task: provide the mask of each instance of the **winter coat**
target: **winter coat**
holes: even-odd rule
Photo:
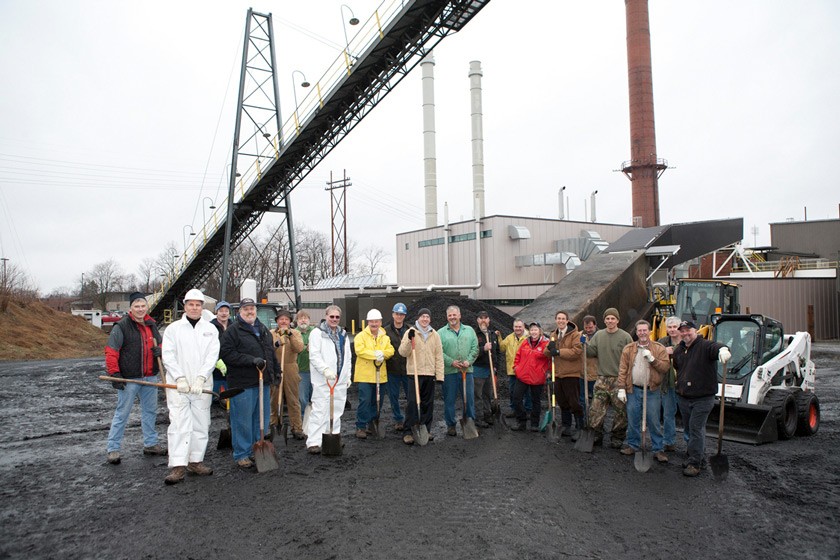
[[[444,361],[440,337],[435,329],[431,329],[426,340],[418,330],[412,328],[415,334],[413,347],[408,331],[404,334],[399,346],[399,354],[406,359],[407,367],[407,374],[412,375],[416,374],[435,377],[436,381],[444,381]],[[415,373],[415,361],[418,369]]]
[[[375,351],[382,351],[386,360],[394,355],[395,351],[386,332],[380,327],[376,335],[372,333],[368,325],[354,338],[354,347],[356,355],[356,363],[354,379],[358,383],[376,383]],[[387,383],[387,364],[383,361],[380,367],[379,376],[379,383]]]
[[[657,390],[662,382],[664,374],[666,374],[670,368],[670,361],[668,353],[663,345],[652,340],[648,348],[655,359],[649,364],[650,374],[648,384],[649,391]],[[632,372],[640,346],[636,341],[625,346],[622,352],[619,369],[618,381],[616,386],[618,389],[624,388],[628,394],[633,392],[634,386]],[[648,360],[644,360],[646,364]]]
[[[675,387],[676,377],[676,372],[672,362],[668,372],[665,377],[661,386],[663,393]],[[675,351],[678,344],[672,343],[671,336],[667,335],[657,340],[658,342],[667,348],[672,346]]]
[[[580,342],[580,333],[575,324],[569,320],[565,334],[561,337],[558,329],[553,330],[548,338],[554,337],[556,346],[559,355],[553,357],[556,378],[580,378],[582,373],[583,366],[582,359],[583,348]],[[550,356],[547,346],[545,355]]]
[[[218,338],[221,343],[221,338],[226,329],[226,327],[222,326],[218,320],[219,319],[215,318],[210,321],[211,324],[215,326],[218,332]],[[214,380],[219,381],[223,380],[225,376],[218,368],[214,368],[213,375]],[[227,326],[231,326],[231,321],[229,318]]]
[[[673,358],[674,366],[677,372],[676,387],[677,394],[687,398],[694,398],[714,395],[718,393],[717,362],[720,349],[725,345],[707,340],[698,336],[690,346],[686,346],[685,339],[674,349]]]
[[[309,345],[309,338],[314,328],[313,326],[309,326],[303,329],[299,328],[295,329],[301,333],[304,346],[303,350],[298,355],[297,359],[298,371],[301,372],[310,372]]]
[[[293,374],[299,373],[297,359],[298,355],[304,348],[303,338],[300,332],[294,329],[289,329],[282,332],[278,328],[271,331],[273,342],[280,342],[280,347],[275,346],[275,356],[283,372],[287,372]],[[281,363],[281,356],[283,360]]]
[[[152,354],[153,336],[159,345],[162,339],[152,316],[146,315],[142,323],[137,323],[129,313],[116,323],[112,329],[105,349],[106,367],[108,375],[118,375],[124,378],[135,378],[153,376],[158,372],[158,363]]]
[[[466,371],[473,372],[472,364],[475,360],[478,354],[478,340],[474,330],[467,325],[461,324],[459,331],[455,331],[448,324],[438,331],[441,340],[444,363],[444,374],[453,374],[460,373],[460,370],[451,365],[453,361],[467,361],[470,365]]]
[[[345,330],[340,327],[336,327],[341,341],[341,361],[339,365],[339,355],[335,344],[329,334],[329,327],[323,321],[319,326],[311,331],[309,341],[310,371],[313,375],[312,380],[313,387],[323,382],[327,369],[338,376],[338,384],[346,388],[351,385],[351,354],[349,338]]]
[[[519,348],[524,341],[528,338],[528,334],[524,333],[523,337],[517,339],[515,332],[511,334],[499,341],[499,349],[505,353],[506,363],[506,371],[508,376],[514,376],[514,361]]]
[[[212,374],[219,355],[220,345],[217,328],[208,321],[201,319],[193,326],[185,314],[183,317],[166,328],[163,337],[162,358],[167,374],[167,383],[175,383],[177,379],[184,377],[191,386],[196,378],[200,376],[205,378],[204,388],[210,390],[214,387]]]
[[[279,383],[281,369],[275,357],[272,336],[266,327],[257,318],[254,324],[261,336],[257,337],[250,325],[239,319],[229,324],[221,340],[220,356],[227,367],[227,373],[226,377],[228,388],[247,388],[259,386],[259,374],[254,362],[255,357],[265,359],[267,365],[263,373],[264,384]]]
[[[390,323],[383,327],[388,336],[392,346],[395,350],[400,346],[403,336],[407,331],[409,327],[408,323],[403,323],[403,326],[398,330],[393,323]],[[389,374],[405,375],[407,366],[405,358],[400,353],[395,351],[394,355],[386,361]]]
[[[536,343],[529,337],[521,344],[517,353],[514,364],[514,368],[517,379],[529,385],[541,385],[545,383],[546,379],[546,374],[550,369],[550,359],[544,354],[549,341],[546,337],[542,336]]]
[[[478,354],[472,366],[475,366],[490,369],[490,357],[492,356],[494,370],[497,374],[501,364],[501,355],[499,345],[499,340],[494,331],[490,330],[485,333],[479,329],[475,330],[478,341]],[[488,336],[492,346],[490,352],[483,348],[488,341]]]

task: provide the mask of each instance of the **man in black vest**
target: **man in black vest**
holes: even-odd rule
[[[144,294],[137,292],[130,295],[130,312],[113,326],[105,351],[106,367],[108,375],[125,378],[144,378],[153,377],[158,371],[158,359],[161,354],[160,344],[161,337],[154,320],[147,313],[147,302]],[[113,382],[118,399],[108,438],[107,449],[107,461],[112,464],[119,464],[121,460],[120,453],[121,443],[132,406],[135,398],[139,398],[141,409],[141,424],[144,442],[143,453],[147,455],[166,455],[166,449],[159,444],[155,424],[157,413],[157,388],[133,383],[125,383]]]

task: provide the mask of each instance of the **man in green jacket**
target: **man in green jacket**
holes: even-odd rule
[[[314,328],[310,324],[310,315],[305,311],[302,310],[297,313],[296,318],[297,330],[301,333],[303,340],[303,350],[297,355],[297,363],[300,377],[299,392],[299,398],[301,411],[305,412],[311,400],[312,389],[310,373],[309,352],[309,340],[310,334]],[[304,420],[303,428],[307,427]]]
[[[461,324],[461,312],[457,306],[451,306],[447,308],[447,325],[438,331],[442,345],[444,364],[444,375],[443,390],[445,414],[445,421],[447,425],[447,435],[456,436],[456,427],[455,406],[456,398],[460,395],[463,402],[463,387],[461,371],[466,371],[466,402],[464,403],[465,417],[475,419],[474,386],[472,365],[478,354],[478,340],[474,330],[469,326]]]
[[[604,314],[605,329],[597,331],[587,345],[587,357],[598,357],[598,376],[594,389],[594,394],[589,411],[589,425],[596,433],[596,443],[601,442],[603,437],[602,429],[607,410],[611,404],[614,411],[610,445],[616,449],[620,449],[626,436],[627,420],[625,403],[618,398],[618,377],[621,354],[625,346],[633,342],[629,334],[618,327],[620,316],[616,308],[608,308]]]

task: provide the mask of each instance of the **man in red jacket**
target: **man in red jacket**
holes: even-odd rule
[[[108,375],[125,378],[141,378],[154,376],[158,371],[158,359],[161,355],[160,348],[161,337],[154,320],[147,313],[147,302],[144,294],[137,292],[130,294],[130,312],[113,326],[105,351],[106,367]],[[141,409],[141,424],[144,441],[144,455],[166,455],[166,449],[159,444],[155,424],[157,413],[157,388],[133,383],[114,382],[118,400],[108,437],[107,450],[107,461],[112,464],[121,463],[120,448],[124,432],[134,400],[139,397]]]

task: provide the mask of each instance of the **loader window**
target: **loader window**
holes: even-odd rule
[[[764,352],[761,358],[761,364],[763,364],[775,356],[779,354],[782,349],[782,332],[781,328],[775,325],[768,325],[765,335],[764,346]]]
[[[752,373],[757,365],[758,348],[757,350],[759,327],[756,323],[748,321],[724,321],[719,323],[715,329],[714,340],[726,345],[730,350],[732,356],[729,362],[727,377],[733,379],[740,379]],[[719,377],[722,369],[718,367]]]

